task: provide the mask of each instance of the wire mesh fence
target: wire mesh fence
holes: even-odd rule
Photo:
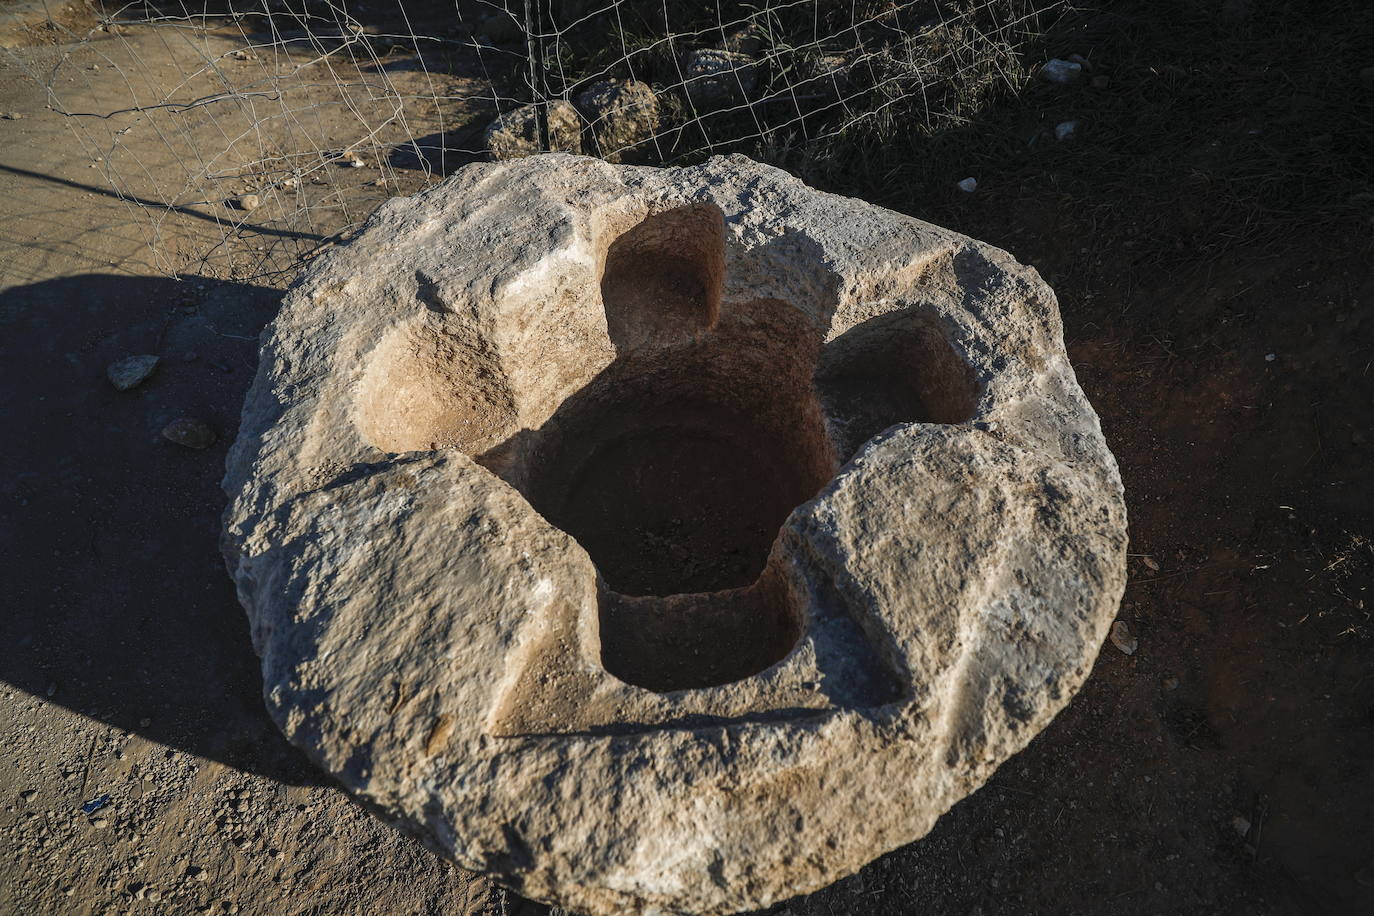
[[[64,115],[98,175],[144,225],[158,269],[173,274],[193,271],[245,278],[287,273],[323,246],[345,237],[383,198],[415,191],[471,161],[562,149],[630,163],[679,164],[717,152],[739,151],[784,164],[822,161],[840,145],[873,144],[903,133],[934,132],[966,123],[990,96],[1015,89],[1029,77],[1025,50],[1065,8],[1064,0],[791,0],[676,2],[657,0],[463,0],[454,4],[421,0],[219,0],[117,3],[51,8],[42,0],[8,6],[6,61],[43,85],[50,108]]]

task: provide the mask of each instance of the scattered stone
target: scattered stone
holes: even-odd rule
[[[229,199],[228,203],[231,208],[240,210],[246,212],[250,212],[257,209],[261,203],[259,195],[250,193],[237,196]]]
[[[486,147],[492,158],[500,160],[518,158],[542,152],[537,117],[538,106],[531,104],[510,111],[498,117],[488,126],[485,136]],[[575,107],[567,101],[558,100],[548,104],[548,131],[551,150],[578,154],[582,153],[582,123]]]
[[[1165,678],[1162,683],[1163,689],[1171,691],[1177,689],[1180,683],[1178,678],[1170,676]]]
[[[1142,563],[1149,571],[1158,573],[1162,566],[1151,556],[1145,555],[1140,558]]]
[[[198,450],[207,448],[214,444],[217,437],[213,430],[203,422],[188,418],[179,418],[166,425],[162,431],[162,436],[169,441],[185,447]]]
[[[1274,362],[1277,358],[1277,353],[1270,353],[1266,354],[1264,358],[1266,362]]]
[[[295,190],[298,186],[298,180],[294,177],[290,177],[283,180],[279,185],[279,189],[288,191]]]
[[[110,823],[107,817],[98,816],[91,819],[89,822],[92,827],[96,829],[104,829],[108,827]]]
[[[232,53],[232,57],[237,60],[245,61],[254,59],[254,56],[248,51],[244,49],[237,49]]]
[[[1079,125],[1077,120],[1063,121],[1056,125],[1054,132],[1055,139],[1060,142],[1065,142],[1075,139]]]
[[[598,155],[609,162],[620,162],[626,156],[653,138],[659,127],[659,104],[653,89],[646,83],[629,80],[609,80],[595,83],[577,97],[577,105],[589,124]]]
[[[973,177],[968,177],[957,182],[956,187],[961,191],[968,193],[972,193],[977,190],[978,184],[977,179]]]
[[[139,385],[151,376],[160,360],[156,355],[144,354],[124,358],[109,365],[106,371],[107,379],[117,389],[122,391],[131,389]]]
[[[701,111],[712,111],[745,103],[754,95],[758,79],[758,65],[752,57],[743,53],[720,49],[706,48],[689,52],[683,64],[683,89],[692,105]]]
[[[1066,85],[1074,82],[1081,76],[1083,69],[1082,65],[1076,62],[1054,58],[1048,61],[1042,66],[1039,74],[1041,78],[1047,82],[1058,85]]]
[[[458,861],[478,866],[536,898],[594,916],[639,911],[720,913],[759,908],[834,881],[888,850],[915,840],[1041,731],[1081,687],[1116,615],[1126,578],[1125,510],[1119,473],[1064,353],[1054,296],[1038,274],[991,246],[865,203],[815,191],[785,173],[734,155],[662,171],[557,155],[467,166],[424,195],[384,203],[350,242],[321,254],[288,293],[268,333],[226,472],[225,556],[264,659],[264,693],[285,733],[370,808]],[[685,446],[695,469],[660,494],[626,482]],[[740,520],[740,493],[766,479],[779,496]],[[675,507],[649,542],[623,537],[666,504]],[[672,520],[697,517],[710,527],[679,532]],[[922,355],[914,382],[901,353]],[[634,434],[634,456],[614,450]]]
[[[19,796],[20,801],[26,803],[32,800],[37,794],[37,790],[31,789],[20,791]]]
[[[361,168],[366,166],[366,162],[354,152],[350,152],[343,157],[344,164],[351,168]]]
[[[16,111],[6,111],[0,117],[9,120],[19,120],[23,118],[23,114]]]
[[[1231,825],[1239,837],[1243,838],[1247,836],[1252,826],[1251,822],[1246,818],[1237,814],[1231,820]]]
[[[1125,655],[1133,655],[1138,649],[1138,640],[1132,635],[1126,622],[1122,620],[1116,620],[1110,628],[1110,638],[1113,645]]]

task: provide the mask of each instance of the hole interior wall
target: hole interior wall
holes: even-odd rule
[[[815,372],[815,385],[841,460],[847,460],[869,439],[888,428],[901,423],[929,423],[952,424],[967,422],[974,414],[981,390],[970,365],[956,352],[939,320],[917,306],[877,315],[847,329],[825,345]]]
[[[650,345],[669,343],[713,327],[718,319],[725,269],[723,212],[714,204],[690,204],[648,215],[641,223],[616,238],[607,249],[600,285],[609,337],[618,351],[623,352]]]

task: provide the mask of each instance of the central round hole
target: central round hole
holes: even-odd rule
[[[749,323],[729,324],[682,346],[621,357],[568,401],[542,430],[526,496],[547,520],[576,538],[591,557],[608,587],[625,596],[656,596],[717,591],[748,586],[760,576],[779,528],[796,506],[812,498],[836,470],[809,375],[808,346],[801,335],[759,320],[786,315],[784,303],[759,303]]]

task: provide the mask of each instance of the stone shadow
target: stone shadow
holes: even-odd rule
[[[5,570],[8,609],[0,618],[0,678],[14,687],[157,742],[290,784],[318,784],[326,781],[278,732],[262,704],[257,657],[218,548],[225,452],[236,433],[242,400],[256,370],[258,332],[275,312],[280,295],[276,290],[193,277],[180,279],[87,274],[0,291],[7,393],[0,401],[0,501],[0,552]],[[154,354],[162,359],[153,375],[136,389],[118,392],[104,376],[108,363],[135,354]],[[215,444],[199,452],[162,439],[160,429],[177,417],[195,417],[217,433]]]

